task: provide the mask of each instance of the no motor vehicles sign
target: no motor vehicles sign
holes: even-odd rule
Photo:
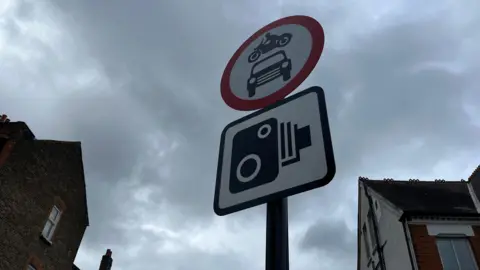
[[[227,64],[221,80],[221,93],[226,104],[234,109],[243,111],[259,109],[282,99],[297,88],[308,76],[314,68],[319,59],[324,47],[324,32],[322,26],[313,18],[306,16],[291,16],[276,21],[260,29],[241,45]]]

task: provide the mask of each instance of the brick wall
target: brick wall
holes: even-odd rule
[[[26,268],[29,258],[36,257],[41,262],[43,269],[56,270],[72,269],[72,265],[87,225],[85,198],[85,191],[80,148],[80,144],[49,141],[18,140],[0,169],[0,269],[22,270]],[[63,201],[65,209],[54,235],[52,246],[40,238],[45,222],[54,204]]]
[[[442,269],[441,259],[439,255],[435,239],[433,236],[429,236],[426,225],[409,225],[409,227],[415,252],[417,263],[419,270]],[[480,226],[472,226],[475,236],[469,238],[470,243],[475,257],[478,265],[480,265]]]
[[[412,242],[418,267],[419,270],[439,270],[443,269],[440,256],[437,247],[435,237],[429,236],[426,225],[409,225],[409,229],[411,234]]]

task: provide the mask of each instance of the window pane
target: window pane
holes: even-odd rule
[[[467,239],[463,238],[460,238],[456,239],[452,239],[453,246],[459,263],[460,265],[460,269],[463,270],[476,270],[475,264],[475,260],[469,245],[470,245]]]
[[[58,223],[58,222],[60,219],[62,212],[58,210],[56,218],[54,222],[55,224]]]
[[[53,231],[53,223],[49,220],[48,219],[45,225],[44,229],[42,233],[43,236],[50,240],[50,236],[52,231]]]
[[[59,210],[55,207],[54,206],[50,214],[49,219],[54,222],[56,222],[57,219],[59,215]]]
[[[33,265],[29,264],[28,266],[28,270],[37,270]]]
[[[446,270],[461,270],[458,266],[457,261],[453,247],[450,239],[437,239],[437,245],[439,253],[440,256],[442,261],[443,267]]]

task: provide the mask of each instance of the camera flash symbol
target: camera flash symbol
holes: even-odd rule
[[[299,129],[297,124],[292,125],[291,122],[280,123],[280,129],[279,133],[280,137],[280,159],[282,166],[286,166],[300,161],[300,150],[307,147],[311,146],[311,141],[310,126],[306,126]]]

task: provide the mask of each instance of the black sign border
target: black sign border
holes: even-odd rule
[[[260,205],[275,200],[291,196],[317,188],[325,186],[333,180],[336,172],[336,168],[329,124],[324,90],[318,86],[314,86],[305,90],[279,101],[264,108],[232,122],[225,127],[221,135],[215,190],[213,207],[216,214],[222,216]],[[288,189],[264,196],[225,208],[219,208],[219,200],[222,170],[223,166],[223,155],[225,143],[225,136],[228,129],[250,119],[301,97],[314,92],[317,96],[321,123],[327,168],[327,172],[324,178],[318,179],[314,181]]]

